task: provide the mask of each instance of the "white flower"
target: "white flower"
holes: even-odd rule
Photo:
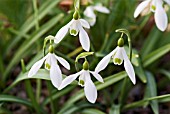
[[[139,4],[134,13],[134,17],[136,18],[142,11],[147,9],[149,6],[150,11],[154,12],[155,14],[154,13],[155,22],[159,30],[160,29],[161,31],[165,31],[167,27],[168,23],[168,18],[166,12],[163,7],[163,0],[147,0],[143,1],[143,2]],[[170,5],[170,0],[164,0],[166,3]]]
[[[60,69],[57,63],[58,60],[65,68],[70,69],[70,66],[68,62],[64,59],[58,56],[57,56],[53,53],[48,53],[47,55],[40,60],[35,63],[31,68],[28,74],[28,77],[31,77],[37,73],[37,72],[43,64],[45,60],[45,68],[48,70],[50,70],[50,78],[52,82],[52,83],[56,88],[60,88],[59,87],[62,81],[62,74]]]
[[[84,50],[89,51],[90,47],[90,42],[89,37],[85,30],[84,29],[84,28],[88,28],[89,30],[90,26],[86,20],[82,19],[78,19],[76,20],[73,18],[70,22],[61,28],[57,33],[55,37],[54,43],[55,42],[56,43],[58,43],[63,39],[66,34],[67,34],[68,30],[70,30],[70,34],[74,36],[77,36],[78,32],[79,34],[79,39],[82,46]]]
[[[108,9],[100,4],[99,4],[95,6],[89,6],[85,9],[84,14],[87,18],[86,20],[88,21],[91,26],[93,26],[95,24],[96,20],[96,16],[94,12],[95,11],[101,12],[102,13],[106,13],[106,14],[110,13],[109,9]]]
[[[60,90],[65,87],[72,82],[79,76],[79,85],[83,86],[84,88],[85,95],[88,101],[92,103],[96,103],[95,102],[97,98],[97,90],[94,84],[91,79],[90,73],[99,81],[103,83],[103,79],[102,78],[97,72],[86,70],[81,70],[81,71],[75,74],[73,74],[67,77],[63,80],[61,86],[60,84],[59,90]]]
[[[129,59],[128,58],[128,57],[124,48],[125,47],[119,47],[118,45],[116,49],[115,49],[102,59],[98,64],[95,70],[95,72],[99,72],[106,68],[106,67],[109,63],[111,58],[112,58],[115,65],[121,65],[123,62],[124,60],[124,67],[129,77],[133,83],[134,85],[136,82],[134,69]]]

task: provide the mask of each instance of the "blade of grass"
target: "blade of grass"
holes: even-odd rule
[[[25,105],[29,107],[33,107],[33,105],[31,104],[32,103],[24,99],[19,98],[14,96],[8,95],[3,94],[3,96],[1,93],[0,98],[0,102],[14,102],[19,103]]]
[[[29,38],[27,42],[27,40],[23,43],[15,54],[15,55],[10,63],[7,67],[4,74],[3,80],[7,80],[5,79],[7,78],[10,71],[12,67],[20,61],[20,59],[24,57],[23,54],[24,56],[24,51],[26,51],[34,42],[35,44],[35,41],[43,35],[51,28],[57,23],[58,23],[58,22],[63,16],[63,14],[60,14],[56,16],[49,21],[45,24],[37,31],[32,35],[30,39]]]
[[[160,47],[162,48],[157,49],[146,56],[144,57],[143,61],[143,65],[144,67],[148,66],[164,55],[170,51],[170,44],[167,44],[167,45]]]
[[[21,40],[22,36],[26,35],[26,34],[30,29],[31,31],[32,26],[33,28],[36,23],[36,20],[34,19],[34,15],[31,15],[26,21],[20,29],[21,30],[17,30],[20,31],[20,35],[19,35],[12,40],[5,52],[6,52],[5,56],[8,52],[10,52],[11,49]],[[44,18],[48,13],[53,8],[58,4],[60,0],[48,0],[43,4],[42,5],[39,9],[38,12],[38,20],[40,20]]]

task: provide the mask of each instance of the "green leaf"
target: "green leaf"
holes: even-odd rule
[[[24,20],[25,20],[26,16],[27,13],[26,13],[28,9],[29,5],[29,1],[23,0],[14,0],[16,1],[10,0],[0,0],[0,13],[2,13],[7,16],[8,19],[14,24],[15,24],[16,27],[18,27],[23,24]]]
[[[47,80],[51,80],[49,75],[49,71],[48,71],[44,69],[40,69],[34,76],[30,77],[28,77],[28,72],[24,73],[25,74],[21,73],[13,83],[5,89],[4,93],[8,91],[17,84],[21,81],[28,79],[40,79]],[[73,81],[73,84],[77,84],[77,81]],[[63,75],[63,79],[64,78],[67,76]]]
[[[120,114],[120,105],[117,105],[113,104],[109,112],[109,114]]]
[[[155,97],[151,97],[146,99],[131,103],[132,104],[128,104],[123,107],[123,110],[127,110],[133,108],[144,106],[148,101],[157,100],[159,102],[169,102],[170,100],[170,94],[166,94],[166,95],[157,96]]]
[[[143,65],[144,67],[148,66],[164,55],[168,53],[170,50],[170,44],[168,44],[152,52],[146,56],[144,57],[143,62],[144,64]]]
[[[146,75],[143,68],[141,58],[139,56],[137,59],[139,65],[136,67],[135,68],[135,72],[139,78],[143,83],[146,83],[147,82]]]
[[[97,109],[91,108],[85,108],[87,109],[82,110],[81,114],[105,114],[105,113]]]
[[[31,28],[35,26],[36,22],[36,19],[34,19],[34,15],[31,15],[20,28],[20,34],[12,40],[8,47],[6,51],[6,53],[10,52],[11,49],[12,51],[12,48],[22,39],[20,38],[24,38],[21,36],[24,36],[30,29],[31,31]],[[39,21],[45,17],[49,12],[53,8],[58,4],[60,0],[47,0],[47,1],[43,3],[45,4],[42,4],[38,11],[39,12],[38,15],[38,19]]]
[[[58,22],[64,15],[62,14],[60,14],[54,17],[46,23],[37,31],[32,35],[30,39],[26,40],[19,48],[15,54],[15,55],[8,66],[7,67],[7,68],[4,74],[3,80],[5,80],[6,79],[8,74],[13,66],[19,62],[24,56],[25,50],[26,52],[28,48],[29,50],[29,46],[30,48],[32,44],[36,42],[37,38],[38,39],[43,35],[51,28],[57,23],[58,23]]]
[[[150,32],[150,33],[147,38],[143,45],[143,46],[141,50],[141,54],[142,58],[146,56],[154,49],[156,45],[155,45],[160,38],[162,34],[162,32],[161,32],[156,28],[158,27],[154,27]]]
[[[57,91],[51,95],[52,99],[54,100],[66,94],[74,89],[77,85],[75,86],[76,85],[71,86],[71,85],[67,87],[61,91]],[[50,97],[48,97],[43,101],[42,105],[44,106],[48,104],[49,102],[50,104]]]
[[[147,78],[147,87],[146,87],[144,99],[147,99],[148,98],[157,96],[157,90],[156,83],[154,77],[150,72],[146,72]],[[152,109],[154,113],[154,114],[158,114],[159,113],[159,109],[157,100],[154,100],[150,101],[150,104]]]
[[[104,83],[97,82],[95,83],[97,90],[101,90],[119,81],[125,78],[127,75],[125,71],[118,73],[107,77],[107,78],[104,79]],[[67,101],[64,106],[66,106],[72,104],[85,96],[84,91],[84,89],[82,89],[80,90]]]
[[[166,70],[162,70],[164,69],[160,70],[160,72],[166,76],[167,76],[168,79],[170,79],[170,72]]]
[[[8,95],[0,95],[0,102],[13,102],[18,103],[31,107],[33,107],[31,103],[28,101],[14,96]]]
[[[49,72],[47,70],[41,69],[35,74],[37,75],[33,75],[35,76],[29,78],[28,76],[28,72],[24,73],[25,74],[22,73],[18,76],[16,80],[9,86],[6,88],[4,92],[7,92],[8,91],[17,84],[21,81],[28,79],[39,79],[50,80]]]

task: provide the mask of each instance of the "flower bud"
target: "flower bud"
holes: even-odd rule
[[[89,64],[86,60],[83,64],[83,69],[85,70],[89,70]]]
[[[117,41],[117,45],[120,47],[123,47],[124,45],[124,39],[123,38],[119,38],[118,43]]]
[[[48,49],[49,53],[54,53],[54,48],[51,44]]]

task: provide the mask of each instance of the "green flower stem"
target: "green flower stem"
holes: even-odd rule
[[[68,57],[72,57],[76,55],[82,51],[83,50],[81,46],[77,48],[72,52],[67,55]]]
[[[80,0],[75,0],[74,3],[75,10],[79,10],[80,8]]]
[[[78,61],[80,58],[84,58],[86,61],[86,57],[90,55],[93,55],[95,53],[93,52],[83,52],[79,54],[76,58],[75,62],[75,66],[77,73],[79,71],[78,62]]]

